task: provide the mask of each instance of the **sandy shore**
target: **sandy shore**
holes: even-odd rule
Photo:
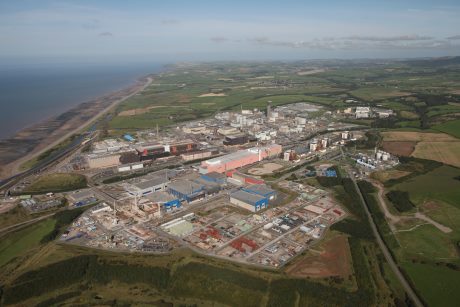
[[[13,137],[6,140],[0,141],[0,178],[6,178],[20,172],[19,168],[25,162],[52,148],[90,124],[125,100],[145,89],[153,80],[153,76],[147,76],[137,81],[135,85],[103,96],[91,101],[83,103],[62,114],[49,119],[22,130]]]

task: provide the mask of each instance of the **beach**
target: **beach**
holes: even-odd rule
[[[23,129],[10,138],[0,141],[0,178],[3,179],[18,173],[20,167],[23,163],[55,146],[90,124],[98,118],[109,111],[123,101],[141,91],[152,82],[153,76],[149,75],[140,79],[133,85],[124,89],[105,95],[87,102],[82,103],[59,115],[55,116]]]

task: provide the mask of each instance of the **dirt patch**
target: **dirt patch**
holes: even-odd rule
[[[324,69],[313,69],[315,70],[301,71],[297,72],[297,75],[302,76],[306,75],[310,75],[324,72],[326,70]]]
[[[1,206],[0,207],[0,214],[3,213],[7,212],[12,209],[16,206],[16,203],[7,203]]]
[[[346,236],[340,235],[326,242],[323,247],[323,250],[320,254],[302,257],[296,261],[286,269],[286,274],[297,277],[305,277],[322,278],[332,276],[339,276],[343,278],[347,277],[352,273],[351,262],[351,257]]]
[[[208,94],[204,94],[197,96],[200,97],[221,97],[228,96],[224,93],[206,93]]]
[[[372,173],[372,177],[383,183],[389,180],[394,179],[398,179],[402,177],[406,176],[410,174],[410,172],[405,171],[393,170],[390,170],[386,171],[379,171]]]
[[[414,141],[383,141],[382,144],[383,150],[397,156],[410,156],[415,149],[417,143]]]
[[[404,131],[391,131],[389,132],[382,132],[382,134],[384,141],[402,141],[419,142],[423,141],[438,142],[454,141],[458,141],[456,138],[444,133],[426,133],[422,132]]]
[[[271,174],[275,171],[280,169],[283,168],[283,165],[275,163],[266,163],[258,167],[254,167],[248,170],[248,173],[252,175],[262,175]]]

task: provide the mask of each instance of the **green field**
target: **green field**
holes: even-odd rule
[[[398,88],[376,87],[363,88],[365,87],[349,92],[354,96],[360,99],[367,101],[379,100],[384,99],[395,97],[402,97],[406,96],[410,94],[397,89]]]
[[[439,131],[447,133],[455,137],[460,138],[460,120],[453,120],[455,121],[450,121],[440,124],[433,126],[432,129],[439,130]]]
[[[0,267],[6,263],[14,258],[35,247],[39,245],[43,237],[52,231],[54,227],[55,221],[54,219],[47,219],[16,232],[10,234],[5,237],[0,238]]]
[[[425,302],[427,302],[429,306],[458,306],[458,302],[460,301],[460,291],[458,291],[458,286],[460,283],[460,272],[455,270],[450,269],[443,266],[438,266],[431,264],[426,264],[405,262],[401,265],[417,286],[418,291],[421,295]]]
[[[409,192],[411,200],[416,204],[421,204],[427,200],[440,200],[460,208],[460,180],[456,180],[455,177],[460,175],[460,169],[449,166],[442,166],[428,173],[407,180],[394,186],[393,189],[395,189]]]
[[[57,173],[53,174],[48,174],[40,176],[37,180],[31,183],[22,193],[39,193],[56,192],[76,190],[82,188],[86,187],[87,182],[85,176],[79,174],[71,173]]]
[[[458,259],[458,256],[455,245],[450,234],[444,234],[432,225],[423,225],[411,231],[402,232],[398,232],[396,236],[399,243],[400,243],[401,247],[398,251],[398,253],[402,259],[421,258],[430,261],[438,261],[445,260],[450,261]]]

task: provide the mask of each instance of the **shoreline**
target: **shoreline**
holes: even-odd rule
[[[22,164],[57,145],[101,117],[122,102],[143,90],[154,80],[154,74],[149,74],[137,79],[133,85],[111,92],[89,101],[83,102],[72,108],[66,111],[19,130],[15,135],[9,138],[0,140],[0,178],[6,178],[22,172],[19,169]]]

